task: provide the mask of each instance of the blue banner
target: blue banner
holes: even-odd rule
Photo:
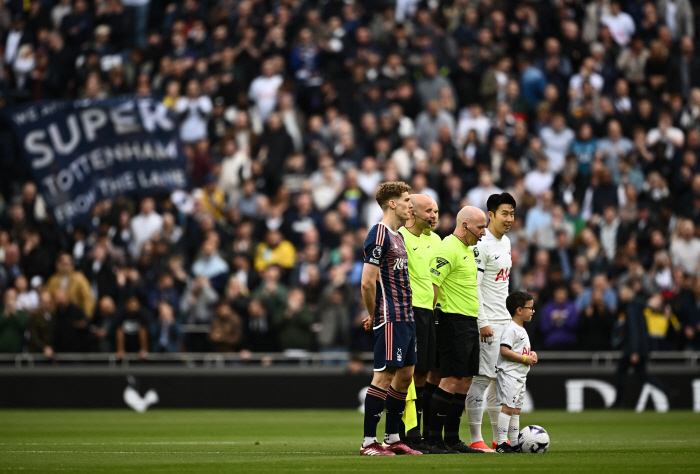
[[[57,224],[61,227],[88,221],[95,203],[127,194],[173,190],[187,187],[186,160],[178,135],[178,125],[173,113],[159,101],[151,98],[126,97],[96,101],[88,100],[43,102],[10,109],[7,113],[25,158],[29,164],[34,178]]]

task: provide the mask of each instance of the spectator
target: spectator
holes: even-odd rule
[[[104,296],[98,302],[94,317],[90,323],[89,328],[91,335],[91,350],[94,352],[116,352],[115,339],[115,322],[117,318],[117,308],[114,300],[109,296]]]
[[[215,239],[209,238],[202,244],[200,256],[194,262],[192,266],[192,274],[196,277],[202,277],[210,281],[212,286],[218,290],[223,289],[229,268],[228,263],[218,254],[218,243]]]
[[[282,233],[277,230],[268,230],[265,237],[265,241],[258,244],[256,248],[254,264],[255,268],[258,272],[262,272],[271,266],[276,265],[287,270],[291,269],[294,265],[296,258],[296,251],[293,245],[289,241],[284,239]]]
[[[124,305],[125,311],[118,315],[114,322],[115,326],[116,346],[117,358],[121,360],[125,358],[127,352],[131,353],[136,352],[140,360],[145,360],[148,354],[149,325],[150,327],[149,317],[141,307],[141,304],[136,296],[129,296],[126,300]]]
[[[579,346],[581,350],[603,351],[610,349],[611,335],[615,316],[612,312],[605,304],[602,291],[596,289],[592,295],[589,305],[582,311],[580,316],[577,330],[579,342]]]
[[[550,169],[557,174],[564,166],[566,155],[568,153],[575,138],[575,134],[571,129],[567,127],[564,115],[560,113],[555,113],[552,117],[551,126],[544,127],[540,132],[540,137],[542,140],[545,154],[549,160]]]
[[[0,353],[21,353],[24,345],[24,335],[29,318],[26,312],[17,308],[17,291],[12,288],[5,291],[4,300],[4,307],[0,319]]]
[[[690,219],[679,219],[677,225],[677,233],[670,246],[671,259],[673,266],[682,268],[686,273],[697,276],[698,268],[698,264],[700,260],[700,239],[695,236],[695,225]]]
[[[147,197],[141,200],[140,209],[140,213],[131,218],[130,223],[130,253],[136,259],[140,256],[144,243],[152,239],[154,235],[159,235],[163,227],[163,217],[155,211],[155,202],[153,198]]]
[[[627,45],[635,31],[635,24],[631,16],[622,10],[622,6],[620,0],[610,0],[610,13],[600,19],[600,23],[608,27],[613,38],[617,44],[623,47]]]
[[[53,294],[59,289],[66,291],[70,303],[77,306],[87,318],[92,318],[93,315],[95,302],[89,282],[83,273],[74,269],[72,256],[67,253],[60,253],[56,261],[56,272],[46,283],[46,290]]]
[[[207,324],[213,318],[213,309],[214,305],[218,300],[218,296],[216,292],[212,287],[209,280],[204,276],[198,276],[192,280],[181,300],[179,309],[183,316],[185,322],[189,324]]]
[[[45,290],[40,292],[40,305],[38,311],[30,317],[28,324],[29,337],[28,344],[28,351],[32,353],[42,353],[47,358],[52,359],[54,355],[54,332],[56,325],[56,320],[53,313],[53,299],[50,292]]]
[[[647,300],[647,304],[644,310],[651,350],[670,350],[675,348],[675,341],[676,337],[680,331],[680,324],[676,315],[672,313],[671,305],[665,302],[661,293],[655,293]]]
[[[311,326],[314,320],[313,315],[305,303],[305,298],[303,290],[299,288],[293,288],[288,292],[288,296],[286,308],[283,312],[276,313],[273,318],[273,322],[279,339],[279,346],[280,350],[294,349],[313,350],[314,346],[314,336],[311,330]]]
[[[172,353],[180,351],[179,343],[181,336],[181,330],[175,318],[173,306],[167,302],[162,301],[158,304],[157,311],[158,317],[151,332],[153,335],[153,352],[163,352]]]
[[[275,71],[275,61],[272,59],[266,59],[262,64],[261,70],[262,74],[253,80],[248,91],[248,96],[254,103],[260,118],[262,122],[266,122],[277,104],[277,92],[283,81],[282,76]]]
[[[62,288],[58,288],[53,291],[53,299],[55,306],[55,324],[53,344],[53,348],[56,353],[63,352],[85,352],[89,350],[88,327],[88,320],[81,308],[70,302],[68,294],[66,290]]]
[[[568,289],[563,285],[555,287],[553,300],[545,304],[542,310],[542,316],[540,322],[540,328],[544,338],[545,347],[549,350],[569,350],[573,347],[576,347],[578,337],[576,331],[578,323],[579,317],[578,311],[573,301],[569,298]]]
[[[16,299],[16,309],[23,312],[32,313],[39,308],[39,295],[33,287],[30,287],[27,278],[20,273],[15,280],[15,284],[14,288],[17,292]]]
[[[233,352],[239,349],[241,345],[243,337],[243,323],[241,317],[234,311],[229,303],[222,300],[216,305],[215,316],[211,321],[209,334],[209,338],[213,345],[216,352]]]
[[[193,144],[200,140],[207,138],[207,130],[209,117],[212,112],[213,104],[209,96],[202,93],[199,81],[195,79],[191,79],[187,83],[185,96],[179,98],[176,103],[175,108],[175,112],[181,117],[180,136],[184,143],[189,144]]]

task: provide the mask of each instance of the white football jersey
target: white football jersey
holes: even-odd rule
[[[509,238],[505,235],[500,240],[496,239],[487,228],[486,233],[474,248],[474,252],[478,271],[483,273],[479,288],[480,294],[478,320],[479,328],[483,328],[493,322],[506,323],[512,319],[506,307],[506,299],[509,294],[509,277],[512,265],[511,252],[511,246]]]
[[[523,362],[513,362],[503,357],[500,353],[500,346],[505,346],[511,349],[518,354],[523,355],[530,355],[531,351],[529,337],[525,329],[511,320],[502,335],[499,345],[499,355],[496,368],[498,373],[503,373],[518,379],[524,380],[531,367]]]

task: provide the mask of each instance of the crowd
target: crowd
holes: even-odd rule
[[[167,195],[129,196],[95,205],[90,224],[59,233],[6,126],[0,127],[2,212],[0,239],[0,281],[4,302],[0,323],[0,352],[106,351],[148,353],[182,351],[372,350],[372,339],[360,325],[365,313],[358,288],[362,271],[362,245],[368,229],[383,216],[373,197],[379,182],[402,180],[439,202],[439,234],[444,237],[454,228],[454,214],[467,203],[484,209],[488,195],[507,189],[517,200],[516,220],[509,235],[512,245],[511,290],[526,290],[535,296],[537,311],[529,328],[533,348],[603,350],[616,348],[621,317],[617,290],[626,284],[647,301],[645,317],[650,349],[700,349],[700,59],[695,50],[700,13],[688,0],[451,0],[443,1],[275,0],[8,0],[0,3],[0,108],[44,99],[103,98],[128,94],[159,96],[178,118],[192,188]],[[183,331],[183,324],[207,325],[207,332]]]

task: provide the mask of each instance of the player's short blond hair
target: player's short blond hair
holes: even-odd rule
[[[410,192],[411,188],[409,185],[401,181],[395,181],[393,182],[386,182],[381,184],[378,189],[375,196],[377,202],[383,210],[390,199],[398,199],[404,192]]]

